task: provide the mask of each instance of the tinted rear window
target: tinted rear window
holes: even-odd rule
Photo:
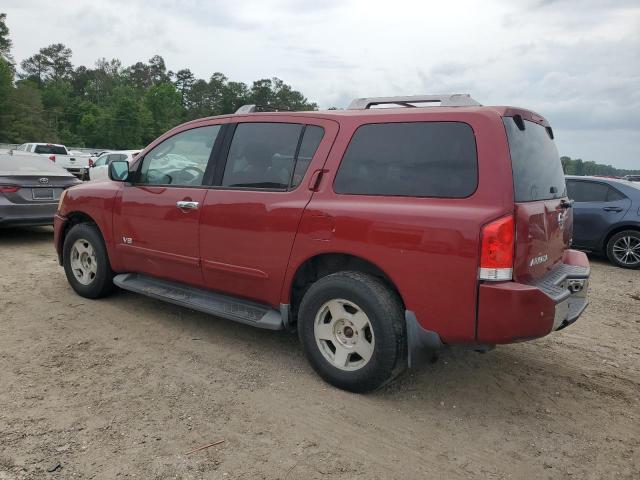
[[[466,197],[473,193],[477,186],[477,159],[474,133],[469,125],[459,122],[412,122],[362,125],[355,133],[345,153],[334,182],[334,188],[337,193],[349,194],[457,198]]]
[[[605,184],[598,182],[569,180],[567,183],[568,197],[578,202],[610,202],[622,200],[626,197],[613,188]]]
[[[515,198],[515,202],[524,202],[559,198],[566,195],[566,189],[563,170],[556,146],[544,126],[526,120],[524,121],[525,129],[520,131],[512,117],[504,117],[503,121],[506,129],[511,156]]]
[[[66,155],[67,153],[64,147],[52,145],[36,145],[35,148],[34,153],[43,154]]]

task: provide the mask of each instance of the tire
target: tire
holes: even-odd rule
[[[104,297],[114,290],[113,280],[114,273],[111,268],[102,236],[97,227],[89,224],[77,224],[70,229],[64,241],[63,248],[63,264],[67,279],[72,288],[82,297],[94,299]]]
[[[327,382],[339,388],[352,392],[361,393],[378,389],[392,380],[406,369],[406,331],[403,306],[397,294],[376,277],[361,272],[347,271],[325,276],[313,284],[304,295],[299,309],[298,320],[298,332],[306,357],[316,372]]]
[[[640,232],[635,230],[627,230],[617,233],[611,237],[607,243],[606,250],[607,256],[611,263],[619,267],[632,269],[636,269],[640,268]]]

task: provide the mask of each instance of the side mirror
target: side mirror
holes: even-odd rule
[[[127,161],[118,160],[110,162],[108,170],[109,176],[111,180],[119,182],[124,182],[128,180],[129,174],[129,164]]]

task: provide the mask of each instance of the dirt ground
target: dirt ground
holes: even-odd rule
[[[499,347],[485,355],[455,347],[441,352],[440,360],[410,373],[383,390],[365,396],[346,393],[323,383],[305,362],[295,336],[281,332],[262,331],[125,292],[94,302],[74,295],[54,257],[51,228],[0,230],[0,479],[43,478],[369,479],[544,478],[604,479],[640,477],[640,272],[614,268],[602,260],[592,259],[591,305],[579,322],[566,330],[533,342]],[[220,444],[189,454],[192,449],[221,440]]]

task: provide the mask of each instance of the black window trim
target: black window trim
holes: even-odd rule
[[[478,151],[478,145],[476,133],[472,125],[466,121],[450,120],[416,120],[408,121],[404,119],[397,120],[399,121],[371,122],[358,124],[357,128],[352,133],[349,142],[343,152],[335,172],[331,186],[334,195],[366,197],[383,197],[404,198],[427,199],[450,200],[461,200],[470,198],[476,193],[479,187],[480,165]],[[375,125],[397,124],[399,123],[458,123],[467,125],[473,134],[476,158],[476,182],[474,190],[466,196],[455,197],[445,196],[429,196],[423,195],[419,196],[407,195],[375,194],[345,193],[335,191],[335,183],[341,166],[345,156],[357,132],[362,126]]]

